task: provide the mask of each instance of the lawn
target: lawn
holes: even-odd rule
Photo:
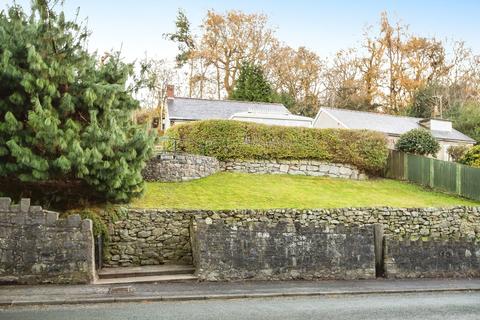
[[[267,208],[320,208],[388,206],[397,207],[445,207],[459,205],[478,206],[480,203],[438,192],[434,192],[419,186],[404,182],[385,179],[358,181],[340,179],[282,175],[259,175],[232,173],[219,173],[209,177],[188,182],[163,183],[147,182],[145,195],[131,202],[131,207],[154,208],[207,209],[218,210],[223,209],[246,208],[256,209]]]

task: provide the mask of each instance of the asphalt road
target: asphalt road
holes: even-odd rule
[[[231,320],[260,319],[343,319],[347,320],[364,319],[386,319],[390,320],[403,319],[441,320],[446,319],[480,319],[480,292],[470,292],[454,293],[443,293],[401,294],[334,296],[293,298],[218,300],[178,302],[128,303],[81,305],[72,305],[33,307],[20,307],[0,309],[0,320],[42,320],[46,319],[51,320],[81,320],[160,319],[193,319],[197,320],[208,319],[227,319]]]

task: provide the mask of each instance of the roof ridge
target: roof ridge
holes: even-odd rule
[[[285,116],[301,118],[304,118],[312,120],[315,118],[313,118],[301,115],[289,113],[268,112],[262,111],[239,111],[241,112],[237,112],[233,115],[255,114],[260,115],[270,115]]]
[[[203,101],[222,102],[228,103],[229,102],[241,103],[250,104],[258,104],[277,105],[282,106],[286,108],[286,106],[284,104],[276,102],[263,102],[251,101],[233,100],[227,99],[223,100],[215,99],[199,98],[187,97],[179,97],[175,96],[173,100],[178,99],[198,100]]]
[[[414,117],[403,115],[396,115],[385,113],[375,112],[367,111],[355,110],[343,108],[322,107],[321,107],[321,109],[333,110],[337,110],[347,112],[359,113],[370,114],[376,115],[393,117],[398,118],[406,118],[420,120],[425,119],[423,118]],[[447,119],[445,119],[443,120],[449,121],[451,121]]]

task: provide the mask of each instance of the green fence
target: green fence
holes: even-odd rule
[[[426,157],[408,154],[397,151],[391,150],[388,159],[386,171],[386,177],[399,180],[406,180],[448,192],[457,194],[470,199],[480,200],[480,168],[471,167],[451,162],[443,161]]]

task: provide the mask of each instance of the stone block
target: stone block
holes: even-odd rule
[[[322,172],[326,173],[329,172],[330,168],[330,166],[325,164],[323,164],[319,166],[319,171]]]
[[[340,167],[339,170],[339,174],[345,176],[349,177],[351,174],[352,170],[350,168],[346,167]]]
[[[335,166],[330,166],[329,170],[328,171],[329,174],[334,175],[335,175],[335,176],[339,174],[339,168]]]
[[[29,212],[34,213],[38,213],[43,211],[42,207],[40,206],[30,206]]]
[[[59,214],[56,212],[47,211],[45,212],[46,220],[46,224],[49,225],[55,225],[57,223]]]
[[[27,214],[25,213],[19,213],[15,214],[13,221],[16,225],[25,225],[27,222]]]
[[[20,211],[23,212],[29,212],[30,206],[30,199],[26,198],[22,198],[20,201]]]
[[[79,227],[81,223],[81,218],[79,214],[72,214],[67,217],[67,225],[70,227]]]
[[[10,211],[11,199],[6,197],[0,197],[0,212],[5,212]]]
[[[93,229],[93,224],[92,220],[88,219],[84,219],[81,224],[81,229],[84,231],[92,231]]]
[[[147,237],[151,236],[152,232],[150,231],[141,231],[137,233],[137,237],[142,238],[149,238]]]

